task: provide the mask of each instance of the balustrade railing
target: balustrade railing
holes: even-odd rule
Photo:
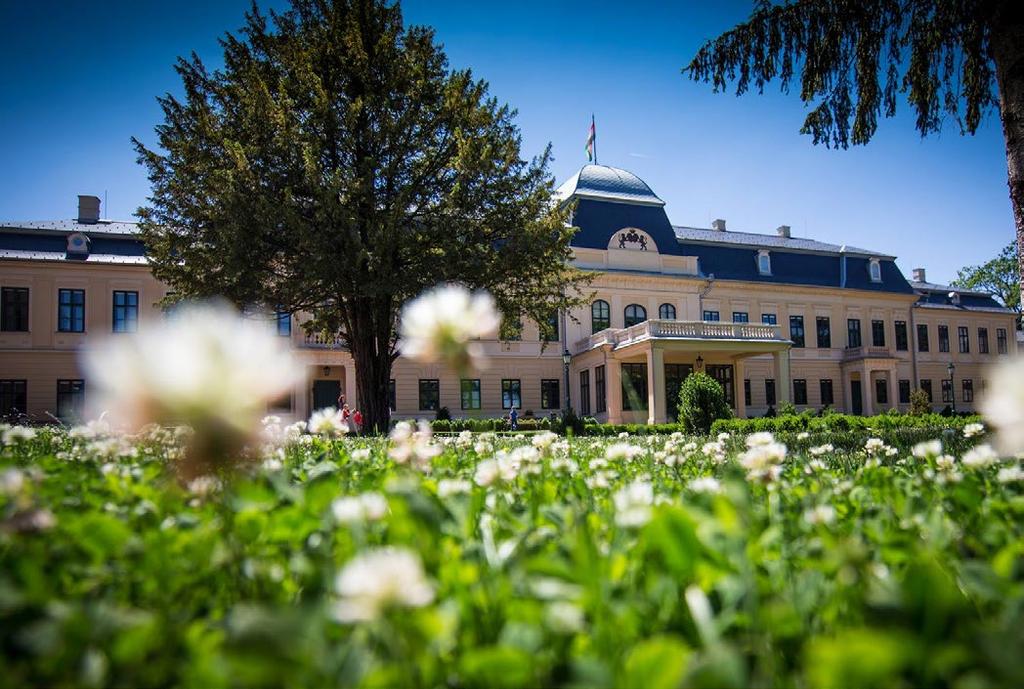
[[[577,354],[608,344],[617,347],[636,341],[654,338],[683,339],[732,340],[783,340],[780,325],[748,323],[664,320],[650,320],[622,329],[609,329],[603,330],[577,342],[575,346]]]
[[[340,335],[325,335],[321,333],[304,333],[303,346],[307,348],[326,349],[344,349],[345,347]]]

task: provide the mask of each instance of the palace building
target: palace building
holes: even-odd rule
[[[934,408],[973,409],[985,388],[989,364],[1018,352],[1014,314],[986,294],[930,283],[920,267],[907,281],[890,254],[792,236],[788,225],[769,233],[737,232],[718,219],[709,229],[671,224],[662,200],[635,174],[608,166],[586,165],[556,191],[559,202],[575,202],[573,252],[578,267],[598,273],[593,283],[594,299],[589,306],[559,317],[557,338],[542,342],[535,324],[516,324],[484,344],[488,365],[473,378],[460,379],[452,371],[399,358],[392,369],[391,404],[398,418],[431,417],[443,406],[454,416],[501,417],[513,407],[542,416],[570,405],[581,414],[610,422],[656,423],[674,419],[678,385],[692,370],[703,370],[720,381],[737,416],[759,416],[787,401],[801,410],[827,407],[860,415],[909,407],[911,389],[920,388],[930,395]],[[76,355],[98,337],[134,332],[165,316],[158,303],[169,290],[152,276],[135,223],[101,220],[98,197],[80,196],[76,220],[0,222],[0,416],[18,410],[37,420],[74,418],[90,392]],[[266,314],[267,326],[290,340],[308,375],[274,412],[303,419],[315,408],[334,405],[340,392],[357,408],[353,361],[338,338],[304,334],[301,314]]]

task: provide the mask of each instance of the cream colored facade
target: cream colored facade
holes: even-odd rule
[[[484,340],[486,367],[465,382],[442,366],[424,366],[399,357],[393,368],[395,417],[430,418],[443,406],[454,416],[488,418],[507,415],[511,405],[540,417],[571,405],[577,412],[603,421],[650,423],[670,421],[677,385],[688,371],[703,369],[722,380],[738,416],[758,416],[788,400],[801,409],[831,408],[866,415],[894,408],[906,409],[909,390],[930,385],[936,410],[955,403],[958,410],[975,408],[994,362],[1017,353],[1014,315],[1005,309],[969,305],[987,297],[964,292],[965,303],[942,303],[940,286],[924,282],[923,273],[900,292],[712,277],[696,254],[668,253],[653,235],[628,227],[632,241],[616,231],[604,246],[574,246],[575,264],[598,273],[592,285],[593,299],[607,303],[608,323],[595,323],[591,306],[561,315],[558,341],[541,343],[536,325],[525,323],[519,341]],[[5,295],[28,300],[27,324],[12,316],[0,334],[0,407],[22,406],[32,419],[45,421],[68,409],[68,385],[74,383],[76,406],[89,396],[89,385],[79,365],[79,355],[102,338],[124,336],[114,332],[114,293],[137,293],[137,328],[142,331],[164,315],[159,303],[168,289],[153,277],[140,251],[133,255],[122,244],[136,240],[128,223],[105,226],[98,218],[98,199],[83,197],[96,214],[73,221],[0,226],[0,283]],[[298,316],[282,330],[271,316],[266,325],[289,339],[307,375],[274,413],[304,419],[317,407],[336,403],[339,394],[358,409],[354,362],[337,340],[303,333]],[[805,256],[829,253],[808,240],[791,244],[787,227],[777,250],[745,246],[746,241],[772,246],[773,235],[726,235],[722,220],[711,244],[743,245],[753,261],[761,254]],[[59,321],[59,290],[84,291],[83,332],[62,332]],[[84,234],[95,249],[105,246],[118,253],[72,253],[74,234]],[[830,343],[818,342],[818,319],[828,319]],[[627,325],[627,307],[646,311],[643,321]],[[951,398],[944,386],[950,362],[955,365]],[[859,322],[860,343],[848,338],[849,322]],[[804,333],[802,347],[790,319],[802,318]],[[939,325],[948,327],[948,352],[940,346]],[[67,253],[53,250],[53,242],[67,238]],[[919,325],[928,331],[927,352],[918,336]],[[960,328],[966,328],[966,351],[961,347]],[[29,250],[16,248],[34,242],[40,245]]]

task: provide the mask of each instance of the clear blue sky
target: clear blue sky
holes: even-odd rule
[[[750,2],[601,3],[592,2],[436,2],[417,0],[403,4],[407,22],[433,25],[454,66],[467,66],[490,83],[494,95],[518,108],[525,153],[535,154],[551,141],[556,159],[552,171],[561,182],[585,162],[584,144],[591,113],[596,113],[599,162],[629,169],[645,180],[665,201],[673,223],[706,226],[715,217],[727,218],[729,229],[769,232],[782,223],[792,225],[794,235],[871,248],[898,256],[905,274],[918,265],[927,267],[932,281],[952,279],[958,266],[988,260],[1013,237],[1002,133],[994,115],[976,137],[961,137],[951,122],[940,136],[921,140],[905,105],[896,119],[884,120],[870,145],[840,152],[814,146],[798,132],[805,110],[796,96],[712,94],[708,86],[687,81],[679,72],[703,41],[729,28],[749,15]],[[247,0],[161,1],[0,0],[0,24],[6,28],[0,75],[0,215],[6,221],[73,217],[77,193],[109,194],[105,216],[127,220],[145,200],[149,186],[128,142],[132,134],[150,143],[161,116],[154,97],[180,88],[172,67],[175,57],[194,50],[212,66],[220,63],[217,37],[240,26]],[[283,6],[280,0],[260,6]]]

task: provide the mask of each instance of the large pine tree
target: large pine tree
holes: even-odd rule
[[[550,313],[577,304],[584,275],[570,267],[568,210],[551,204],[550,150],[529,161],[522,159],[514,111],[488,95],[487,85],[465,70],[452,70],[431,29],[404,26],[399,6],[380,0],[295,0],[286,12],[263,15],[254,4],[240,33],[223,38],[224,67],[210,72],[195,54],[177,62],[185,97],[160,97],[165,121],[156,127],[159,149],[132,140],[153,186],[148,205],[138,211],[155,274],[182,297],[222,295],[236,303],[312,313],[308,329],[340,335],[355,360],[357,391],[368,429],[388,428],[388,384],[396,350],[396,318],[403,303],[425,289],[450,280],[491,291],[504,314],[524,315],[547,329]]]
[[[751,18],[702,46],[684,72],[697,81],[711,82],[715,90],[724,90],[731,81],[740,95],[753,86],[759,91],[776,79],[785,91],[797,80],[801,100],[812,106],[801,131],[812,136],[814,142],[840,147],[867,143],[875,133],[879,115],[892,117],[902,94],[916,114],[916,127],[923,136],[940,130],[945,116],[957,123],[963,133],[975,134],[986,113],[996,106],[1001,117],[1007,158],[1009,192],[1016,228],[1019,280],[1024,286],[1024,0],[790,0],[780,3],[757,0]]]

